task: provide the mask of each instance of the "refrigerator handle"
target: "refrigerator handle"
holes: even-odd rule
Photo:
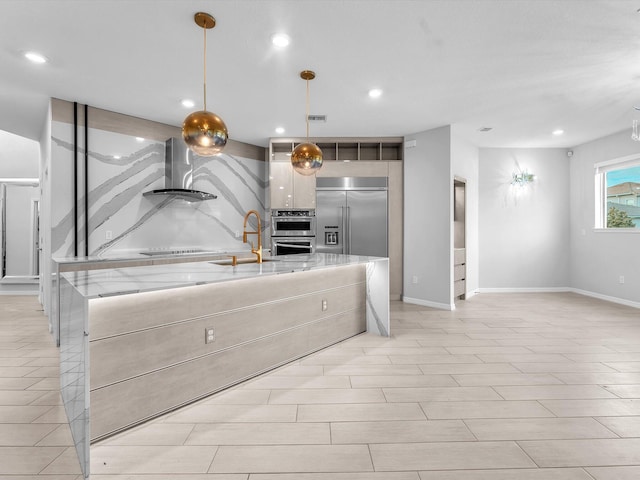
[[[346,208],[346,215],[345,224],[346,228],[345,230],[346,234],[345,241],[346,249],[346,253],[350,255],[351,253],[351,242],[350,221],[350,208],[348,205]]]
[[[347,231],[346,217],[345,206],[341,206],[341,223],[342,239],[339,241],[342,245],[342,254],[348,254],[348,247],[347,240],[348,236]]]

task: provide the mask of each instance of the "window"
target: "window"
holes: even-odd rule
[[[595,178],[596,182],[596,228],[611,229],[640,229],[640,154],[595,164],[596,172]]]

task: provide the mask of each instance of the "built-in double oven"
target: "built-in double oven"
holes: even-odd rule
[[[271,227],[272,255],[310,254],[315,252],[316,240],[316,218],[314,209],[273,209],[271,219]]]

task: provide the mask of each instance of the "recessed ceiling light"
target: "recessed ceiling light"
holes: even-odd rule
[[[277,134],[281,134],[285,133],[285,129],[282,127],[277,127],[275,130],[275,131]]]
[[[288,46],[290,42],[290,37],[287,35],[283,33],[278,33],[273,35],[272,35],[271,39],[272,43],[274,46],[282,48]]]
[[[42,64],[47,62],[47,58],[44,56],[36,52],[30,51],[24,54],[25,57],[33,63]]]
[[[565,131],[561,129],[557,129],[552,132],[553,135],[558,136],[563,134],[564,132]]]
[[[186,108],[192,108],[195,106],[195,102],[193,100],[189,99],[183,99],[181,102],[182,106]]]
[[[382,95],[383,91],[381,89],[377,88],[372,88],[374,89],[369,90],[368,95],[372,98],[378,98]]]
[[[142,137],[136,137],[136,139],[135,137],[136,141],[140,143],[145,141],[146,140]]]

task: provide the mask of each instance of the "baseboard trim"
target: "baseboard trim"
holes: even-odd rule
[[[481,293],[477,290],[473,290],[465,293],[465,300],[467,300],[473,297],[479,293]]]
[[[413,304],[444,310],[450,311],[455,310],[455,304],[447,304],[429,301],[421,299],[417,299],[404,296],[403,295],[402,300],[405,303]]]
[[[640,302],[638,302],[588,291],[570,287],[549,287],[545,288],[481,288],[477,290],[477,293],[557,293],[570,292],[618,304],[640,309]]]
[[[37,296],[39,292],[36,290],[0,290],[0,296]]]
[[[522,288],[480,288],[476,291],[479,293],[548,293],[569,292],[574,291],[569,287],[526,287]]]
[[[640,309],[640,302],[636,302],[616,297],[610,296],[588,291],[575,288],[572,288],[568,291],[578,294],[595,298],[602,300],[635,308]]]

